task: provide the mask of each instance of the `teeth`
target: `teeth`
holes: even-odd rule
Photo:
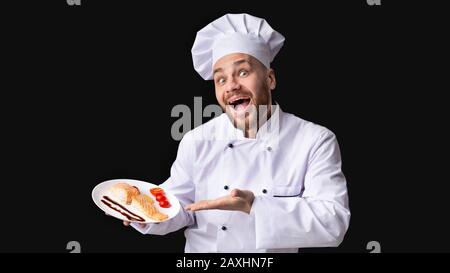
[[[246,97],[241,97],[239,98],[234,99],[231,101],[229,101],[229,104],[231,104],[239,100],[244,99],[250,99]]]

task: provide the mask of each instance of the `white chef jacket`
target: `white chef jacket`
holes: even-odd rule
[[[149,225],[143,228],[136,224],[131,225],[143,234],[163,235],[185,227],[186,252],[298,252],[298,248],[309,247],[326,247],[337,246],[341,243],[348,227],[350,218],[346,181],[341,169],[341,160],[339,148],[335,135],[326,128],[304,120],[275,107],[273,114],[270,118],[259,130],[255,139],[245,138],[241,130],[235,128],[225,113],[187,133],[180,142],[176,159],[171,168],[170,178],[160,186],[175,195],[179,200],[182,207],[194,202],[213,199],[228,195],[233,188],[249,190],[256,195],[249,215],[240,211],[210,210],[187,212],[182,208],[177,216],[165,222]]]

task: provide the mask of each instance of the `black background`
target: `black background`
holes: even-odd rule
[[[2,38],[1,153],[1,193],[2,220],[0,230],[0,252],[66,252],[67,241],[80,241],[83,252],[183,252],[184,236],[182,231],[163,236],[142,236],[133,229],[123,227],[120,221],[104,215],[91,200],[91,190],[101,181],[117,178],[132,178],[159,184],[167,178],[179,144],[171,138],[171,126],[178,118],[170,117],[171,109],[178,104],[185,104],[193,108],[194,96],[202,97],[204,106],[215,102],[213,84],[202,80],[193,68],[190,50],[197,31],[213,20],[227,13],[248,13],[263,18],[286,37],[286,43],[272,64],[277,76],[276,98],[283,110],[327,127],[336,133],[341,147],[344,172],[347,178],[352,215],[351,224],[345,239],[339,248],[302,250],[308,252],[366,252],[367,241],[380,241],[382,252],[430,252],[450,250],[448,212],[448,141],[445,93],[449,90],[446,82],[448,78],[447,46],[448,24],[443,7],[424,1],[382,1],[382,6],[368,6],[365,0],[349,1],[150,1],[107,1],[81,0],[81,6],[69,6],[62,1],[3,1],[1,11]]]

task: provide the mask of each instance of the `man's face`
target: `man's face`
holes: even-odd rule
[[[258,121],[258,110],[261,105],[266,107],[271,105],[272,101],[271,96],[271,92],[275,87],[276,82],[274,73],[272,69],[268,69],[260,62],[255,58],[249,55],[241,53],[235,53],[224,56],[215,63],[213,68],[214,74],[214,80],[216,95],[219,104],[232,120],[236,127],[241,128],[248,128]],[[259,114],[266,114],[264,111]]]

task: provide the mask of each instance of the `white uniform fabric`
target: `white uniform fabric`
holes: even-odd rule
[[[270,64],[283,45],[285,38],[271,27],[264,19],[247,14],[227,14],[212,22],[199,31],[198,31],[191,51],[195,70],[200,74],[203,79],[210,80],[213,78],[213,66],[217,60],[226,55],[233,53],[244,53],[252,56],[256,58],[268,68],[270,68]]]
[[[256,139],[247,139],[232,124],[225,113],[186,134],[180,143],[176,160],[171,169],[171,177],[160,186],[177,196],[183,206],[201,200],[218,198],[227,195],[234,188],[251,190],[256,195],[250,214],[234,211],[213,210],[199,211],[194,213],[181,210],[177,216],[169,221],[142,228],[135,224],[131,225],[144,234],[163,235],[187,227],[185,252],[298,252],[298,248],[311,247],[329,247],[338,246],[343,239],[349,224],[350,216],[347,193],[346,180],[341,170],[341,160],[339,148],[335,135],[328,129],[284,112],[278,107],[274,114],[258,132]],[[278,116],[278,130],[265,130],[266,126]]]

